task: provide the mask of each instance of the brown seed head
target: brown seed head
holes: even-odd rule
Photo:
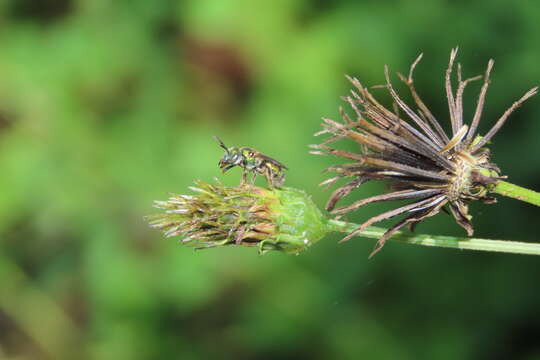
[[[383,106],[358,79],[347,77],[355,88],[344,99],[354,111],[355,116],[351,117],[340,108],[343,123],[323,118],[323,130],[315,135],[327,134],[331,135],[322,144],[312,145],[314,154],[331,154],[353,161],[326,169],[338,174],[321,185],[330,185],[342,178],[352,178],[349,182],[335,190],[327,204],[327,209],[338,217],[371,203],[396,200],[413,199],[411,203],[383,213],[369,219],[341,241],[348,240],[372,224],[401,215],[407,216],[390,228],[379,240],[372,255],[381,249],[386,240],[407,224],[413,229],[415,225],[426,218],[436,215],[443,208],[447,209],[471,237],[473,230],[467,204],[471,200],[478,200],[492,204],[496,199],[487,196],[489,188],[500,176],[498,167],[490,161],[490,151],[484,147],[502,126],[512,112],[530,97],[537,93],[537,87],[530,90],[508,108],[484,136],[477,135],[477,129],[483,110],[494,61],[490,59],[484,76],[477,76],[462,80],[461,65],[457,66],[457,91],[452,88],[452,76],[457,48],[451,51],[449,64],[445,76],[445,86],[452,132],[449,137],[439,122],[420,98],[414,86],[413,73],[422,56],[418,57],[411,66],[408,76],[397,74],[408,88],[418,110],[414,110],[402,100],[391,83],[388,69],[385,65],[386,83],[380,87],[386,88],[394,101],[394,107],[392,111]],[[392,192],[361,199],[349,205],[336,208],[338,202],[365,182],[375,180],[388,180],[391,184]],[[471,82],[484,78],[473,117],[468,125],[464,124],[463,105],[463,96],[466,86]],[[359,143],[362,153],[356,153],[335,149],[331,144],[345,138]]]

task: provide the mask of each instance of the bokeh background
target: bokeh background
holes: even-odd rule
[[[237,184],[240,170],[221,175],[216,166],[222,152],[211,136],[218,135],[229,145],[251,145],[289,165],[287,185],[307,190],[322,208],[329,194],[316,185],[325,179],[322,169],[341,160],[307,154],[322,116],[337,117],[341,98],[350,88],[343,74],[358,76],[368,86],[383,83],[383,64],[403,73],[421,51],[425,58],[416,70],[417,88],[438,118],[447,119],[443,77],[451,47],[459,45],[465,77],[482,73],[490,57],[496,60],[481,131],[485,131],[515,99],[540,82],[540,3],[533,1],[486,1],[223,0],[3,0],[0,9],[0,359],[540,359],[540,321],[539,258],[421,247],[390,243],[372,261],[367,259],[375,241],[359,238],[338,246],[339,236],[329,237],[297,257],[274,252],[259,257],[254,249],[228,248],[194,251],[147,228],[141,216],[154,212],[150,202],[167,197],[168,192],[186,193],[195,178]],[[539,190],[540,98],[535,97],[516,112],[495,139],[492,148],[495,161],[513,182]],[[471,205],[477,237],[537,241],[539,209],[516,201],[501,199],[497,205]],[[419,226],[417,232],[463,236],[465,232],[443,213]],[[480,84],[474,84],[466,93],[466,114],[471,118]],[[385,207],[373,205],[350,217],[359,222]],[[384,189],[372,184],[354,193],[350,201]]]

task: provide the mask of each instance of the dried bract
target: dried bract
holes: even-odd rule
[[[440,212],[443,208],[448,210],[470,236],[474,233],[467,204],[471,200],[478,200],[490,204],[496,200],[488,195],[489,188],[500,176],[498,167],[490,161],[490,152],[485,146],[502,126],[513,111],[529,98],[537,93],[537,87],[530,90],[508,108],[485,135],[477,136],[477,128],[481,118],[494,60],[489,61],[484,75],[462,80],[461,67],[457,64],[457,88],[454,92],[452,84],[452,75],[458,48],[452,50],[445,78],[445,87],[451,125],[451,136],[447,135],[440,123],[420,98],[414,86],[413,71],[421,59],[422,54],[414,61],[407,76],[397,74],[409,89],[417,108],[413,109],[402,100],[391,83],[388,69],[385,65],[386,85],[379,86],[387,89],[395,105],[392,111],[383,106],[357,78],[348,78],[356,89],[343,99],[354,109],[355,116],[351,117],[341,108],[342,123],[327,118],[323,119],[323,130],[315,135],[327,134],[331,135],[321,144],[312,146],[315,154],[330,154],[348,159],[352,162],[327,168],[338,175],[326,181],[324,185],[332,184],[342,178],[352,178],[349,182],[335,190],[327,204],[327,209],[336,215],[341,216],[370,203],[396,200],[415,199],[411,203],[383,213],[369,219],[341,241],[349,240],[372,224],[401,215],[407,215],[389,229],[380,239],[371,255],[379,251],[387,239],[407,224],[412,230],[417,223]],[[338,201],[366,182],[373,180],[386,180],[390,182],[392,192],[361,199],[349,205],[336,208]],[[463,105],[463,96],[466,86],[471,82],[484,78],[472,120],[468,124],[464,124]],[[358,153],[336,149],[330,145],[341,139],[351,139],[360,145],[362,152]]]

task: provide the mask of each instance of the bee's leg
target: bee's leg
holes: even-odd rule
[[[242,169],[242,177],[240,185],[245,185],[243,184],[247,183],[247,171],[244,169]]]
[[[269,168],[265,168],[264,173],[264,175],[270,188],[273,189],[274,187],[274,183],[272,173],[270,169]]]
[[[274,176],[275,182],[276,183],[274,183],[276,187],[282,187],[285,181],[285,174],[283,173],[279,174],[276,174],[275,178]]]
[[[255,184],[256,179],[257,175],[256,171],[255,173],[254,171],[251,182],[252,185]]]

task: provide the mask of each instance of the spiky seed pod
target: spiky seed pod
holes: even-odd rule
[[[349,182],[335,190],[328,201],[326,208],[334,214],[341,216],[365,205],[377,202],[408,199],[415,199],[411,203],[383,213],[369,219],[341,241],[346,241],[375,223],[401,215],[407,215],[394,225],[379,239],[371,256],[378,252],[389,238],[404,226],[409,225],[412,230],[417,223],[440,212],[442,208],[448,209],[458,223],[472,236],[473,230],[467,204],[471,199],[491,203],[496,200],[488,195],[489,186],[500,177],[500,169],[490,161],[490,152],[485,146],[502,126],[513,111],[529,98],[537,93],[538,87],[531,89],[509,107],[484,136],[477,136],[477,130],[483,109],[494,61],[489,60],[474,113],[469,125],[464,124],[463,105],[464,90],[470,82],[483,79],[479,76],[462,80],[461,65],[457,66],[457,89],[455,93],[452,84],[452,75],[457,52],[457,48],[451,50],[449,63],[445,77],[445,84],[452,134],[448,136],[441,125],[416,92],[413,79],[413,71],[422,57],[422,53],[411,65],[408,76],[398,75],[408,88],[417,107],[416,112],[404,102],[391,84],[388,67],[385,66],[386,84],[379,86],[387,89],[394,103],[393,112],[380,104],[367,88],[362,85],[358,79],[347,77],[356,89],[343,98],[355,112],[353,119],[341,108],[342,123],[324,117],[322,125],[324,129],[315,135],[328,134],[332,135],[319,145],[312,145],[314,154],[330,154],[352,160],[351,163],[333,166],[327,169],[336,172],[337,176],[325,181],[320,185],[330,185],[342,178],[352,178]],[[390,182],[392,192],[361,199],[349,205],[336,208],[338,201],[366,182],[373,180],[386,180]],[[359,153],[345,151],[334,148],[329,145],[341,139],[351,139],[358,143],[363,151]]]
[[[167,200],[154,202],[155,207],[165,211],[145,217],[150,226],[162,231],[166,237],[180,236],[181,243],[199,248],[207,248],[227,245],[256,246],[262,254],[270,249],[290,253],[298,253],[322,238],[329,230],[326,224],[326,220],[310,198],[302,191],[290,188],[268,189],[246,184],[234,187],[225,186],[219,183],[212,185],[199,180],[194,187],[189,188],[196,193],[192,195],[173,195]]]

